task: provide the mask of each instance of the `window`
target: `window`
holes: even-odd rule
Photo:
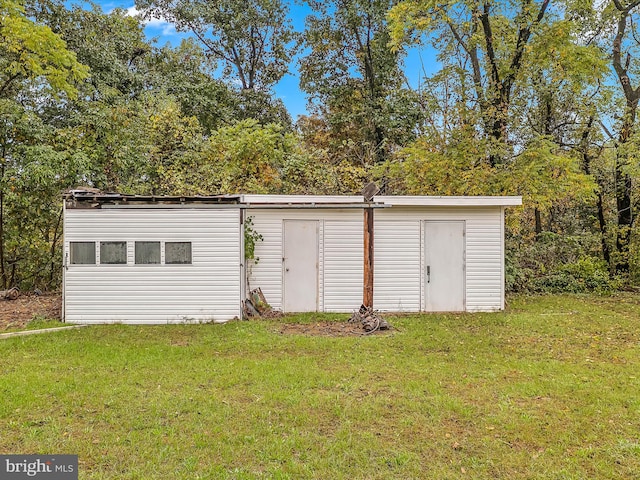
[[[161,264],[160,246],[160,242],[148,241],[135,241],[135,264]]]
[[[100,242],[100,264],[127,264],[127,251],[126,242]]]
[[[96,264],[96,253],[95,242],[70,242],[70,262],[75,265],[82,264]]]
[[[165,242],[165,264],[192,264],[192,255],[191,242]]]

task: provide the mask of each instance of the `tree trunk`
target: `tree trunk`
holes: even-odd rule
[[[617,257],[615,271],[620,274],[624,274],[629,272],[629,246],[633,219],[631,197],[631,177],[622,170],[626,165],[628,160],[619,157],[616,165],[615,176],[615,188],[617,212],[617,220],[616,243]]]
[[[534,209],[535,221],[535,229],[536,239],[537,237],[538,239],[542,232],[542,226],[541,215],[540,211],[537,207]]]
[[[4,236],[4,224],[5,220],[4,215],[4,186],[0,184],[0,274],[2,287],[5,291],[7,288],[7,279],[5,267],[5,256],[4,245],[5,241]],[[0,169],[0,182],[4,183],[5,166],[4,161],[4,153],[3,151],[2,166]]]
[[[61,208],[54,231],[50,249],[50,271],[48,284],[50,289],[52,287],[54,282],[55,276],[55,271],[57,266],[54,261],[55,257],[56,247],[61,236],[61,228],[63,213],[63,208]]]
[[[627,113],[620,133],[618,151],[616,159],[615,174],[615,180],[614,178],[617,213],[616,248],[617,253],[615,268],[616,273],[625,274],[629,272],[629,247],[633,217],[631,195],[632,182],[630,176],[625,170],[629,163],[628,154],[619,150],[630,140],[634,129],[639,97],[637,89],[635,90],[631,99],[627,98]]]
[[[629,244],[633,219],[631,196],[631,177],[624,171],[629,161],[627,154],[619,151],[630,139],[634,131],[637,109],[640,98],[640,88],[634,88],[631,84],[631,80],[628,70],[631,54],[627,51],[627,60],[623,63],[622,58],[626,29],[631,10],[640,5],[640,1],[637,0],[624,7],[619,0],[614,0],[615,6],[619,13],[615,38],[613,42],[612,57],[612,63],[626,100],[626,110],[619,136],[618,152],[616,157],[615,180],[615,191],[617,211],[616,247],[617,254],[615,264],[615,272],[626,275],[629,271]]]
[[[607,242],[607,227],[605,218],[604,214],[603,201],[603,197],[601,192],[598,192],[597,199],[597,216],[598,218],[601,237],[601,245],[603,258],[611,270],[611,257],[608,243]]]
[[[602,257],[607,264],[611,272],[613,272],[613,266],[611,262],[611,257],[609,245],[607,241],[607,226],[604,211],[604,206],[603,195],[604,187],[601,180],[596,177],[596,181],[599,187],[596,200],[596,208],[600,234]],[[582,169],[586,175],[592,175],[591,166],[594,157],[590,152],[589,141],[589,137],[592,131],[595,118],[592,114],[588,120],[585,129],[582,134],[579,146],[579,151],[582,156]],[[596,157],[602,153],[602,147],[600,147]]]

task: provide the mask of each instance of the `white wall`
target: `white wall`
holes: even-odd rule
[[[359,307],[362,301],[362,268],[363,260],[362,247],[363,239],[362,221],[363,213],[361,209],[308,209],[248,209],[245,215],[252,218],[255,231],[263,235],[263,241],[256,243],[255,255],[260,259],[257,264],[249,266],[248,276],[249,288],[261,288],[269,304],[276,309],[282,309],[283,279],[282,269],[283,247],[283,220],[319,220],[319,296],[319,311],[350,312]]]
[[[377,209],[374,213],[374,308],[385,311],[403,312],[401,311],[415,312],[421,310],[421,223],[419,217],[411,218],[397,218],[393,215],[389,215],[392,209]]]
[[[492,311],[504,308],[504,252],[502,207],[417,207],[393,206],[395,207],[376,210],[375,264],[376,284],[374,292],[374,304],[377,309],[395,311],[401,305],[410,311],[416,311],[416,295],[424,296],[423,291],[425,274],[422,232],[422,222],[429,220],[465,220],[466,240],[466,283],[465,298],[467,311]],[[425,301],[422,297],[420,309],[425,309]],[[398,246],[394,254],[394,245]]]
[[[65,253],[69,252],[69,241],[94,241],[98,250],[100,241],[128,241],[128,265],[69,265],[65,272],[65,305],[66,321],[80,323],[108,322],[157,323],[192,321],[224,321],[240,315],[241,289],[241,230],[239,208],[108,208],[102,209],[67,209],[65,213]],[[494,311],[504,307],[503,219],[501,206],[466,207],[397,206],[375,209],[374,261],[375,265],[374,307],[384,311],[419,311],[425,309],[424,288],[424,255],[423,222],[429,220],[464,220],[466,232],[465,298],[467,311]],[[246,210],[245,215],[253,218],[254,229],[264,237],[256,246],[257,265],[247,265],[247,278],[250,288],[261,287],[269,303],[276,309],[282,309],[283,279],[283,220],[317,220],[319,225],[318,278],[319,311],[350,312],[361,305],[363,284],[363,211],[359,208],[258,208]],[[193,265],[134,265],[134,244],[135,240],[176,241],[192,241]]]
[[[67,209],[65,213],[65,254],[69,254],[69,241],[95,241],[98,259],[99,241],[127,241],[127,265],[68,265],[65,271],[65,321],[75,323],[99,323],[112,322],[135,323],[165,323],[209,321],[225,321],[240,315],[240,262],[240,221],[238,208],[209,208],[203,209],[181,208],[166,209],[152,208],[143,209],[112,208],[108,209]],[[134,241],[192,241],[192,265],[134,265]]]
[[[424,286],[425,271],[424,256],[423,222],[429,220],[465,220],[466,237],[465,302],[467,311],[492,311],[504,308],[504,279],[502,206],[466,207],[440,207],[424,206],[414,207],[398,205],[390,208],[375,208],[374,261],[374,308],[384,311],[420,311],[425,309]],[[248,209],[246,215],[252,217],[256,231],[263,235],[264,241],[256,244],[256,254],[260,259],[257,265],[251,267],[249,282],[251,288],[261,287],[269,303],[275,308],[282,309],[282,225],[284,219],[319,220],[319,311],[350,312],[359,307],[362,301],[363,277],[363,213],[361,209]]]

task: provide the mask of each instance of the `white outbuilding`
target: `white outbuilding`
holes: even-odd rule
[[[378,196],[366,203],[361,196],[253,195],[193,197],[148,197],[74,191],[65,196],[64,221],[64,249],[63,314],[65,321],[75,323],[167,323],[223,321],[242,316],[242,302],[248,289],[260,287],[271,307],[287,312],[319,311],[330,312],[353,312],[363,301],[365,242],[364,211],[373,212],[373,308],[394,312],[493,311],[504,309],[504,213],[506,207],[522,205],[522,197],[478,197]],[[255,245],[255,260],[244,260],[245,223],[262,238]]]
[[[405,312],[434,311],[493,311],[504,309],[504,212],[506,207],[522,205],[522,197],[436,197],[376,196],[370,204],[363,205],[362,197],[327,197],[243,195],[245,216],[251,216],[254,228],[264,239],[255,246],[258,263],[247,267],[247,282],[251,288],[260,287],[272,306],[285,312],[304,311],[350,312],[362,302],[364,241],[363,209],[366,205],[374,207],[374,307],[382,311]]]
[[[73,323],[168,323],[224,321],[241,315],[241,273],[242,230],[240,220],[240,197],[148,197],[113,194],[97,194],[76,191],[66,195],[64,209],[63,293],[63,316],[65,321]]]

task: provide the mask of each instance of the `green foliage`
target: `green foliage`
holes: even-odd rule
[[[230,122],[237,116],[239,108],[239,100],[231,88],[222,81],[212,78],[216,64],[193,39],[184,39],[176,49],[166,45],[149,58],[148,63],[153,76],[154,84],[165,91],[179,102],[182,112],[187,116],[196,117],[204,132],[208,133],[222,125]]]
[[[503,190],[515,192],[523,196],[523,200],[528,207],[534,207],[546,212],[554,204],[560,201],[583,202],[593,198],[593,194],[596,187],[592,178],[581,171],[580,166],[576,158],[559,149],[554,143],[545,138],[537,138],[509,163],[505,171],[501,176],[501,181],[504,186]]]
[[[238,82],[242,90],[249,90],[255,92],[268,92],[287,73],[295,48],[294,42],[295,36],[291,23],[287,16],[288,9],[285,3],[278,0],[223,0],[215,2],[206,2],[198,0],[177,1],[173,0],[137,0],[136,5],[148,17],[164,18],[174,23],[178,31],[189,31],[195,34],[208,54],[223,64],[223,74],[226,79]]]
[[[388,194],[445,195],[523,195],[524,207],[507,211],[508,258],[507,279],[512,290],[606,290],[621,284],[607,272],[629,266],[628,281],[640,279],[640,236],[636,219],[640,196],[639,138],[635,122],[633,91],[606,80],[608,60],[617,76],[625,69],[631,88],[638,79],[637,47],[630,41],[639,7],[608,2],[599,12],[589,2],[568,2],[548,7],[543,0],[504,2],[436,2],[431,0],[328,2],[309,1],[311,14],[301,35],[307,49],[300,63],[301,85],[310,97],[310,115],[300,118],[295,129],[281,100],[271,91],[287,70],[297,46],[286,3],[268,0],[215,2],[160,0],[140,0],[141,15],[168,18],[178,29],[196,34],[176,47],[157,47],[145,37],[143,21],[118,8],[106,14],[96,5],[87,10],[55,0],[37,0],[23,6],[15,0],[0,0],[0,204],[3,214],[0,247],[1,283],[54,288],[59,280],[60,193],[79,184],[128,193],[169,194],[258,193],[321,194],[358,194],[365,183],[374,179]],[[419,47],[426,42],[436,49],[441,69],[410,88],[401,69],[405,45]],[[616,32],[622,35],[619,58],[614,48]]]
[[[257,243],[263,240],[263,236],[255,230],[253,222],[253,217],[247,217],[244,221],[244,256],[245,260],[251,260],[256,265],[259,261],[259,257],[255,257],[255,248]]]
[[[308,17],[304,40],[309,52],[301,61],[301,88],[311,96],[311,108],[325,120],[327,126],[308,124],[309,127],[318,126],[329,130],[328,152],[333,161],[349,160],[365,167],[383,162],[394,148],[414,138],[416,124],[420,121],[417,95],[404,86],[404,76],[401,71],[401,54],[388,49],[389,35],[386,23],[386,12],[393,2],[377,0],[358,0],[351,2],[309,2],[314,14]]]
[[[85,78],[88,72],[87,68],[78,62],[75,53],[67,49],[64,41],[47,26],[37,24],[27,17],[22,3],[11,0],[0,0],[0,98],[10,98],[19,91],[21,82],[26,81],[36,82],[44,80],[49,89],[48,94],[57,95],[63,92],[73,98],[77,93],[75,83]]]
[[[497,170],[483,161],[489,145],[474,136],[474,131],[456,131],[450,142],[443,146],[424,137],[417,140],[400,151],[394,158],[375,170],[378,178],[387,180],[389,191],[395,194],[418,195],[487,195],[500,193]]]
[[[196,164],[204,143],[201,126],[195,117],[188,117],[183,115],[180,107],[172,97],[164,98],[159,96],[154,98],[147,110],[148,117],[144,119],[145,131],[144,137],[148,145],[147,156],[147,161],[134,186],[135,191],[157,194],[179,194],[186,193],[189,189],[189,185],[196,179],[185,176],[187,170]]]
[[[285,160],[293,151],[295,144],[295,138],[293,134],[285,132],[281,126],[275,124],[261,125],[255,120],[244,120],[233,125],[220,128],[211,134],[203,149],[200,161],[201,187],[211,192],[240,193],[268,193],[280,191],[282,183],[279,171]]]
[[[103,13],[98,5],[93,5],[91,10],[86,10],[77,5],[67,9],[65,5],[53,1],[43,1],[35,15],[48,23],[65,41],[69,48],[76,52],[79,60],[90,68],[89,76],[81,90],[82,94],[92,99],[107,101],[117,100],[119,95],[137,95],[144,89],[148,70],[145,65],[145,61],[152,51],[150,43],[145,39],[142,25],[134,18],[128,15],[125,10],[115,9],[108,14]]]
[[[0,148],[6,154],[0,165],[0,202],[2,206],[2,234],[0,238],[0,281],[3,287],[18,286],[25,290],[37,287],[43,290],[58,287],[61,261],[59,250],[62,234],[61,198],[60,193],[68,186],[79,180],[88,167],[87,157],[78,152],[60,151],[55,148],[56,131],[42,122],[36,114],[9,100],[0,99]]]
[[[516,248],[514,244],[522,237],[510,237],[507,243],[511,245],[510,254],[506,259],[506,286],[509,291],[536,293],[549,293],[568,292],[579,293],[594,292],[602,294],[611,292],[622,286],[620,279],[611,276],[606,262],[594,255],[584,255],[595,247],[584,243],[584,239],[579,236],[561,235],[550,232],[543,232],[534,243]]]

